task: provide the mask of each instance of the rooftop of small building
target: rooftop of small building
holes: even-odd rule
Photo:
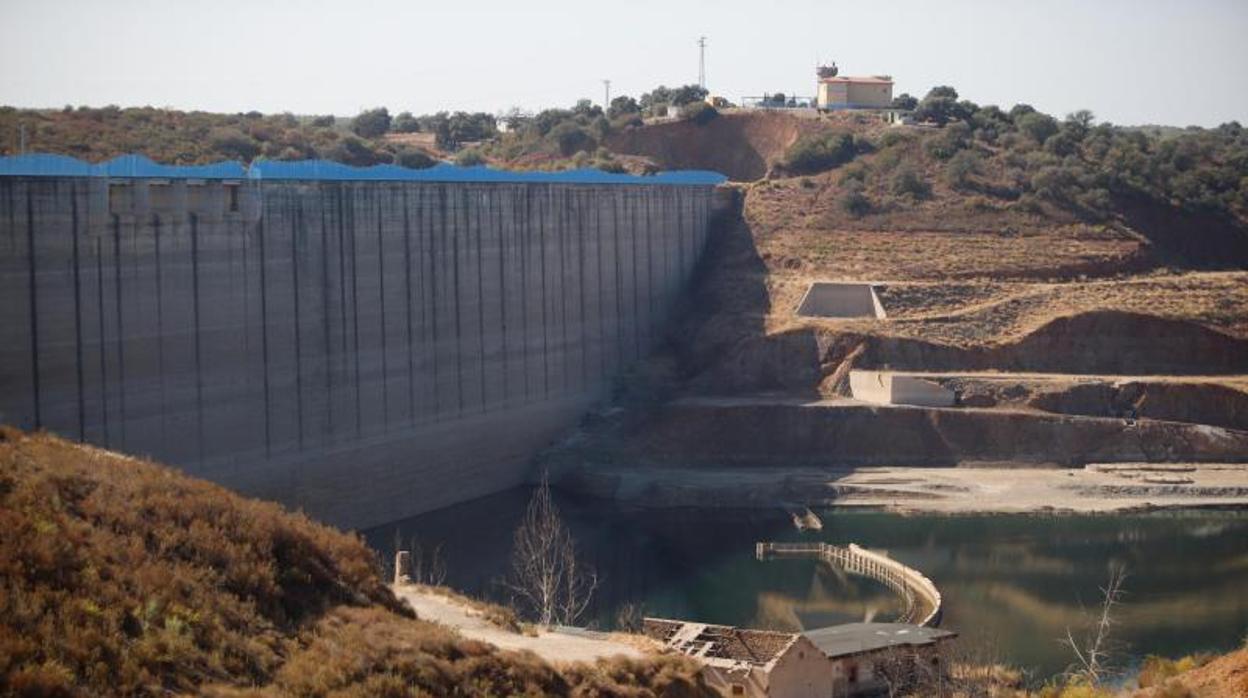
[[[685,654],[707,660],[717,659],[765,666],[789,648],[799,635],[795,633],[747,629],[735,627],[656,618],[644,618],[643,623],[643,634]]]
[[[941,640],[956,637],[956,633],[935,628],[899,623],[850,623],[811,630],[801,633],[829,657],[846,656],[898,646],[918,646],[931,645]]]
[[[889,77],[885,76],[836,76],[827,78],[821,78],[820,82],[829,83],[857,83],[880,84],[893,84],[893,80]]]

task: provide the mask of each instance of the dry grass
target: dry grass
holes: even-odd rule
[[[245,498],[155,464],[69,443],[52,436],[0,428],[0,657],[0,695],[39,696],[156,695],[202,692],[219,695],[356,696],[551,695],[710,696],[692,664],[668,659],[555,669],[530,655],[507,654],[416,618],[383,586],[374,554],[358,539],[266,503]]]

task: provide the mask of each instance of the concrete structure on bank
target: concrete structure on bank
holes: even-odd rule
[[[334,524],[366,527],[504,489],[524,481],[529,458],[603,396],[614,374],[647,351],[659,335],[667,310],[686,283],[706,239],[715,193],[712,185],[578,183],[572,178],[550,182],[325,181],[94,176],[0,176],[0,422],[51,431],[104,447],[160,460],[245,493],[276,500]]]
[[[942,386],[934,380],[917,376],[883,371],[861,370],[851,370],[850,375],[850,387],[854,399],[880,404],[895,405],[909,405],[925,407],[952,407],[956,402],[954,392]]]
[[[810,285],[797,310],[797,315],[807,317],[846,318],[865,318],[886,319],[885,310],[876,293],[873,285],[865,283],[825,282],[815,282]]]

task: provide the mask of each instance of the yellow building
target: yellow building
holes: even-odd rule
[[[817,105],[820,110],[847,109],[878,109],[890,107],[893,97],[893,80],[887,76],[854,77],[848,76],[837,76],[819,79]]]

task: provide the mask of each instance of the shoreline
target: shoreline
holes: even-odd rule
[[[901,515],[972,514],[1120,514],[1183,510],[1248,511],[1248,464],[1112,464],[1075,468],[925,467],[875,467],[851,469],[793,468],[729,468],[721,469],[644,467],[581,468],[565,472],[557,484],[563,490],[641,509],[703,508],[716,509],[788,509],[799,507],[824,510],[875,511]]]

